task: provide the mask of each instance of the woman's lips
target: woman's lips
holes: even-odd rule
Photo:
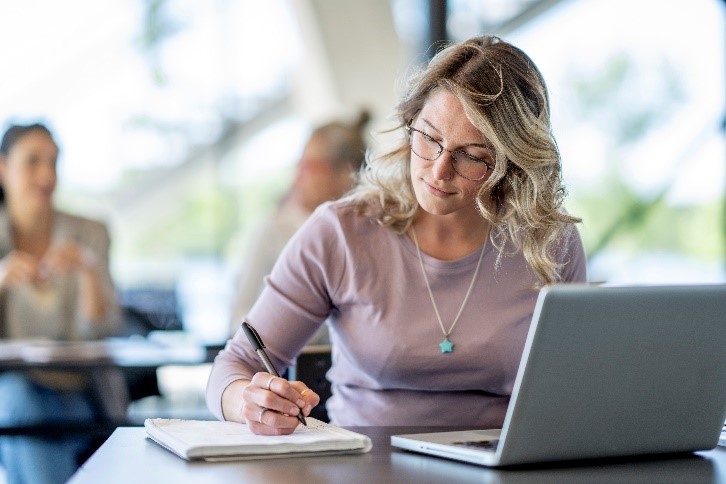
[[[424,180],[425,181],[423,181],[428,191],[435,196],[440,197],[445,197],[453,195],[453,193],[452,192],[448,192],[433,185],[429,183]]]
[[[35,192],[40,198],[44,199],[48,199],[52,197],[53,193],[53,188],[40,188],[40,187],[35,189]]]

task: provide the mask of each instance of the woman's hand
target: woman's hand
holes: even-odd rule
[[[40,260],[25,252],[14,250],[7,254],[0,262],[0,287],[12,287],[27,283],[42,283],[46,281],[53,275],[65,275],[78,270],[85,272],[93,272],[96,267],[95,258],[88,252],[72,241],[61,245],[50,247]]]
[[[264,372],[260,372],[255,374],[250,382],[238,381],[228,386],[223,395],[223,412],[227,420],[246,422],[254,433],[265,435],[284,435],[292,433],[300,422],[296,417],[300,413],[307,417],[313,408],[320,402],[320,397],[302,382],[298,381],[289,381]]]
[[[60,245],[50,247],[40,262],[39,269],[39,275],[41,279],[46,278],[54,274],[63,275],[67,275],[77,270],[84,271],[92,271],[96,266],[95,261],[90,252],[73,242],[67,242]]]
[[[55,275],[60,276],[66,276],[73,273],[79,273],[80,295],[80,305],[82,313],[89,321],[99,324],[103,322],[107,314],[110,302],[108,295],[104,288],[104,283],[100,265],[96,257],[91,250],[73,241],[69,241],[62,244],[52,246],[44,255],[39,264],[38,278],[42,281]]]
[[[27,253],[16,250],[12,250],[0,262],[0,288],[17,286],[22,284],[36,281],[39,263],[34,257]]]

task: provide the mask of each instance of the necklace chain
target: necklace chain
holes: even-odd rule
[[[479,271],[483,257],[485,246],[487,244],[483,244],[480,254],[478,262],[466,294],[455,318],[451,326],[448,331],[446,331],[431,289],[429,281],[424,266],[415,229],[412,225],[412,233],[413,239],[417,252],[418,258],[430,299],[432,303],[438,322],[446,341],[457,323],[461,315],[471,293]]]

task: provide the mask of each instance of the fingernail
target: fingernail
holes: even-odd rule
[[[305,408],[305,415],[309,415],[312,409],[312,405],[307,405]]]
[[[296,416],[300,413],[300,409],[296,407],[291,407],[292,409],[287,413],[292,416]]]
[[[305,401],[301,399],[298,399],[296,402],[297,406],[301,408],[305,406]]]

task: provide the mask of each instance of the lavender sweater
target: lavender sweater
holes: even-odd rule
[[[462,425],[501,427],[538,294],[532,287],[537,281],[521,255],[504,256],[496,269],[496,252],[488,241],[480,271],[469,300],[449,339],[455,344],[453,353],[442,354],[438,345],[443,339],[421,272],[414,243],[406,236],[400,235],[355,212],[346,201],[336,201],[320,206],[285,248],[247,318],[266,343],[268,355],[279,370],[293,363],[297,354],[327,317],[330,332],[333,364],[327,375],[332,385],[332,395],[326,406],[332,423],[343,426],[378,425]],[[476,252],[456,261],[441,261],[422,253],[430,284],[445,327],[449,329],[470,284],[480,253]],[[208,382],[206,398],[209,409],[222,420],[221,394],[236,379],[250,379],[256,371],[265,371],[242,332],[238,331],[216,358]],[[580,236],[574,229],[557,257],[564,264],[564,282],[586,281],[586,261]]]

